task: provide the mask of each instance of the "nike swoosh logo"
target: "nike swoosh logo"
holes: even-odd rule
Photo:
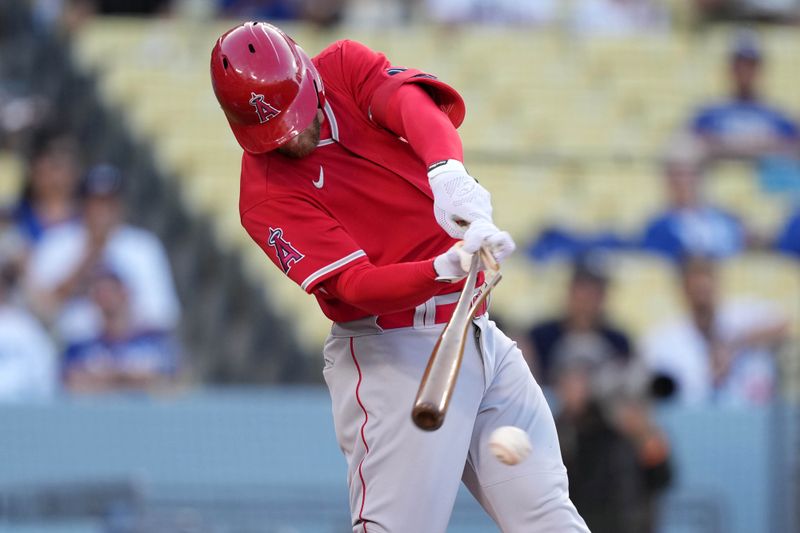
[[[312,181],[313,185],[318,189],[322,189],[322,188],[324,184],[324,170],[322,166],[320,166],[320,171],[318,180]]]

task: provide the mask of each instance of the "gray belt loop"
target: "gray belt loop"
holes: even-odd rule
[[[418,329],[422,328],[426,322],[427,305],[427,301],[415,307],[415,310],[413,320],[413,328]]]

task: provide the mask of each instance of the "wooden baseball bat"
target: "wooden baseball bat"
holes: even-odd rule
[[[475,313],[501,278],[497,264],[491,254],[482,250],[480,255],[474,254],[467,278],[453,314],[442,332],[433,349],[419,387],[412,411],[412,419],[419,428],[428,431],[434,431],[440,428],[444,421],[457,378],[463,357],[469,326]],[[495,273],[474,303],[472,299],[481,259]]]

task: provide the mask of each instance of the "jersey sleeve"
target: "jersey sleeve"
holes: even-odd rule
[[[242,224],[250,236],[262,249],[274,264],[305,291],[311,294],[321,282],[360,262],[368,262],[366,254],[336,220],[319,207],[304,198],[288,196],[268,199],[246,211],[242,216]]]
[[[329,49],[329,53],[320,54],[320,61],[331,67],[325,70],[329,77],[331,73],[335,79],[331,81],[350,93],[364,112],[376,123],[386,127],[385,116],[393,95],[404,84],[415,84],[425,89],[439,108],[446,114],[455,127],[461,126],[465,115],[465,104],[459,93],[449,85],[441,81],[435,76],[416,69],[394,66],[389,61],[384,54],[377,52],[358,42],[346,40],[336,42]]]

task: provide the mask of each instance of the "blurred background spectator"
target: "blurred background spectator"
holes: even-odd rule
[[[61,225],[77,221],[79,217],[78,197],[77,193],[80,168],[76,141],[68,134],[52,132],[44,129],[34,139],[28,167],[29,174],[23,185],[19,200],[13,210],[14,220],[20,232],[33,248],[42,240],[46,232]]]
[[[755,159],[766,155],[785,154],[796,156],[800,147],[800,130],[796,121],[784,110],[766,101],[762,93],[762,73],[767,61],[755,34],[748,32],[738,34],[731,47],[728,64],[731,88],[729,98],[718,102],[711,103],[699,109],[690,121],[690,129],[704,141],[706,150],[711,158],[732,158]]]
[[[99,13],[108,14],[155,14],[166,11],[174,2],[173,0],[91,0],[95,8]]]
[[[636,247],[633,239],[620,235],[616,229],[610,229],[602,231],[581,231],[568,227],[562,227],[554,225],[547,225],[535,237],[534,241],[529,244],[526,251],[532,260],[539,262],[545,262],[555,259],[564,259],[571,260],[585,254],[622,251]]]
[[[554,385],[554,374],[568,359],[577,357],[598,365],[610,360],[625,365],[633,356],[631,342],[627,334],[609,323],[606,308],[609,277],[606,259],[598,253],[583,255],[575,262],[561,316],[535,324],[530,330],[528,336],[531,346],[528,354],[533,371],[539,382],[545,385]]]
[[[654,531],[657,512],[657,496],[670,481],[669,446],[649,414],[647,404],[648,374],[635,357],[628,334],[609,324],[606,307],[608,279],[607,265],[598,253],[580,258],[574,265],[562,317],[538,324],[529,332],[538,382],[553,389],[557,401],[556,422],[564,459],[568,469],[571,497],[593,532],[640,533]]]
[[[573,2],[574,8],[572,24],[574,31],[578,34],[586,36],[624,36],[666,31],[669,26],[669,15],[660,2],[649,0],[579,0]]]
[[[563,358],[555,376],[555,392],[561,406],[556,416],[556,423],[565,464],[568,469],[570,496],[593,533],[655,533],[658,514],[658,495],[669,486],[671,478],[669,442],[653,421],[648,410],[643,377],[635,365],[609,360],[591,360],[577,355]]]
[[[735,21],[783,23],[796,23],[800,18],[800,7],[795,0],[694,0],[693,3],[701,22],[707,23],[729,21]]]
[[[693,136],[683,135],[674,141],[668,149],[663,166],[667,205],[665,211],[657,214],[646,224],[641,243],[643,248],[677,262],[690,255],[699,255],[720,258],[729,257],[743,251],[747,245],[748,233],[739,217],[723,208],[711,204],[704,193],[705,182],[703,172],[705,163],[703,147]]]
[[[24,240],[9,222],[0,220],[0,403],[51,400],[57,389],[57,370],[58,362],[55,348],[48,334],[33,315],[24,306],[18,293],[18,280],[24,267],[25,253]]]
[[[558,20],[561,13],[559,1],[555,0],[521,1],[511,0],[426,0],[427,10],[433,20],[443,24],[482,23],[496,24],[527,25],[535,26],[551,24]]]
[[[774,244],[777,251],[790,255],[800,260],[800,208],[798,208],[787,218],[783,227],[781,228]]]
[[[767,302],[754,298],[731,299],[720,293],[716,262],[710,259],[699,257],[686,259],[680,268],[680,279],[687,314],[675,321],[658,326],[644,338],[644,356],[653,373],[674,383],[676,400],[686,404],[709,404],[762,405],[771,401],[778,392],[776,353],[782,342],[787,339],[788,321],[784,315]]]
[[[219,8],[223,16],[229,16],[242,19],[265,20],[272,20],[276,21],[299,18],[300,13],[300,5],[298,1],[288,0],[272,0],[268,1],[256,0],[219,0]]]
[[[102,328],[97,336],[67,346],[63,364],[66,389],[79,393],[140,390],[145,391],[160,390],[174,382],[178,373],[178,357],[176,341],[169,330],[139,330],[133,322],[130,295],[121,278],[113,272],[100,270],[91,275],[88,292],[91,300],[96,306],[102,317]]]
[[[124,208],[122,200],[123,176],[117,168],[109,165],[98,165],[89,170],[80,187],[82,202],[82,219],[48,232],[31,257],[28,286],[38,310],[50,321],[54,321],[62,341],[69,344],[97,337],[101,329],[101,320],[97,308],[88,299],[88,286],[91,275],[101,267],[116,272],[128,288],[131,301],[131,320],[137,329],[170,332],[176,327],[180,312],[169,263],[163,246],[156,236],[147,231],[124,224]]]

